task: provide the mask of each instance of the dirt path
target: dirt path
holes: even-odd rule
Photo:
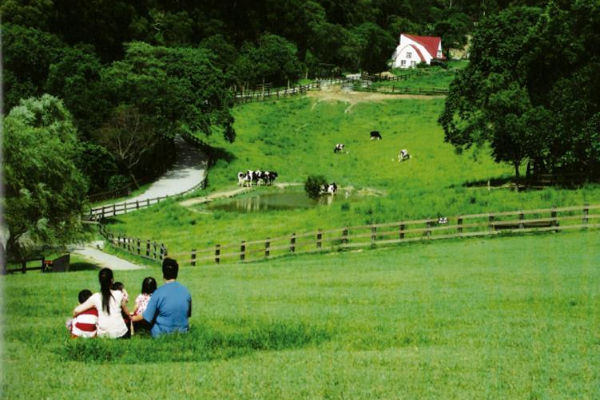
[[[145,266],[138,265],[101,251],[104,245],[104,241],[98,241],[79,246],[75,245],[69,247],[69,251],[72,253],[78,254],[100,266],[110,268],[113,270],[135,270],[148,268]]]
[[[447,96],[425,95],[395,94],[390,94],[344,90],[338,85],[331,86],[324,86],[318,91],[311,91],[306,94],[310,97],[317,99],[317,101],[313,106],[313,110],[320,102],[337,101],[346,103],[349,105],[344,112],[350,112],[351,110],[356,104],[368,102],[379,102],[387,100],[402,99],[417,99],[422,100],[443,99]]]

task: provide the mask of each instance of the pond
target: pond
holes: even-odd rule
[[[317,200],[310,199],[304,192],[290,192],[285,191],[274,193],[264,193],[251,196],[210,203],[206,206],[208,210],[219,210],[231,212],[240,212],[245,213],[266,211],[281,210],[307,209],[321,205],[330,205],[337,201],[351,200],[352,196],[347,198],[344,193],[339,193],[335,196],[326,195]]]

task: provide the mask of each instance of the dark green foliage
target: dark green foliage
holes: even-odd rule
[[[318,198],[322,192],[324,186],[327,185],[327,181],[325,177],[321,175],[309,175],[306,180],[304,184],[304,188],[309,198],[314,199]]]
[[[60,244],[65,243],[72,239],[79,229],[81,213],[87,188],[84,178],[74,163],[79,149],[75,130],[69,113],[60,100],[45,94],[39,99],[34,98],[22,101],[20,106],[13,108],[4,121],[3,143],[4,149],[3,171],[5,188],[4,197],[4,218],[8,231],[6,250],[9,256],[18,256],[23,245],[21,238],[27,233],[30,243]]]
[[[596,0],[581,0],[558,7],[554,2],[544,8],[513,8],[484,20],[474,33],[470,64],[458,76],[451,86],[445,109],[439,120],[446,132],[446,140],[460,151],[473,145],[479,146],[490,142],[495,161],[511,163],[519,177],[519,167],[525,162],[537,172],[567,170],[586,173],[600,170],[600,159],[598,155],[597,135],[591,134],[600,112],[600,79],[597,72],[600,62],[597,51],[600,45],[597,32],[600,25],[600,2]]]

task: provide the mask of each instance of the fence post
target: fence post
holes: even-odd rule
[[[137,254],[140,255],[141,253],[141,241],[139,237],[137,240]]]
[[[23,259],[22,262],[22,273],[25,274],[26,272],[27,267],[27,263],[25,259]]]
[[[125,237],[127,247],[127,251],[131,252],[131,238],[126,237],[126,239]]]
[[[552,209],[551,213],[551,217],[552,219],[553,217],[552,226],[557,227],[559,226],[557,215],[556,206],[553,206]],[[552,231],[554,232],[558,232],[558,229],[556,229]]]
[[[245,260],[246,252],[246,248],[245,241],[241,241],[240,256],[240,260],[243,261]]]
[[[102,206],[102,219],[106,218],[105,217],[105,206]]]
[[[147,199],[147,207],[150,207],[150,199]]]
[[[157,259],[157,244],[155,240],[153,243],[153,258],[156,259]]]
[[[215,247],[215,261],[218,265],[220,262],[220,244],[216,244]]]
[[[377,230],[376,226],[373,225],[371,228],[371,247],[375,247],[376,238],[376,234]]]
[[[139,200],[136,200],[136,209],[139,209]]]
[[[400,223],[399,228],[399,239],[404,239],[405,234],[404,232],[405,228],[405,224],[404,223]]]
[[[316,244],[317,248],[321,248],[322,246],[322,232],[319,228],[317,235],[317,240]]]
[[[587,226],[588,222],[589,208],[589,204],[587,203],[585,203],[583,210],[583,215],[582,224]],[[588,227],[583,227],[586,228]]]
[[[116,204],[113,203],[113,216],[116,216]]]
[[[164,257],[166,257],[166,249],[163,243],[161,243],[160,248],[160,260],[163,260]]]
[[[295,252],[296,236],[293,232],[290,241],[290,252],[293,253]]]
[[[270,249],[270,238],[267,238],[267,241],[265,243],[265,257],[268,258],[270,254],[269,247]]]
[[[523,222],[525,218],[523,211],[520,211],[519,216],[519,221],[520,219],[519,225],[519,229],[524,229],[524,222]]]
[[[343,230],[342,235],[342,244],[348,244],[349,240],[348,239],[348,233],[349,235],[348,229],[346,226]]]
[[[493,231],[494,229],[494,223],[493,225],[494,219],[494,215],[490,214],[489,213],[488,222],[488,229],[489,231]]]
[[[195,263],[196,257],[196,249],[192,249],[191,256],[191,265],[194,266],[196,265],[196,261]]]
[[[462,215],[459,215],[457,219],[457,232],[460,234],[464,233],[463,232],[463,220]]]
[[[150,257],[150,240],[147,240],[146,247],[146,256],[149,257]]]

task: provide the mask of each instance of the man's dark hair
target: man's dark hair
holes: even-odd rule
[[[177,279],[179,266],[175,259],[168,258],[164,258],[163,261],[162,266],[163,276],[165,280]]]
[[[82,304],[83,303],[92,296],[92,292],[90,290],[86,289],[79,291],[78,298],[80,304]]]
[[[143,280],[141,292],[143,294],[152,294],[157,288],[157,284],[155,279],[151,277],[147,277]]]

